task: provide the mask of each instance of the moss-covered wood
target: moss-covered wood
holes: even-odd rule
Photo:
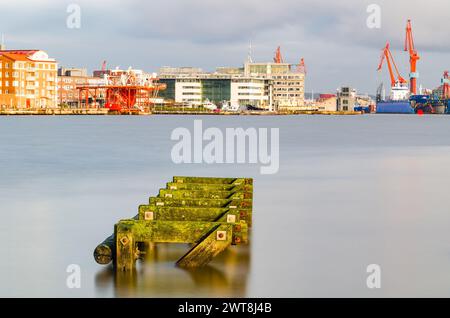
[[[219,184],[229,184],[240,185],[245,184],[252,185],[253,183],[253,179],[251,178],[231,178],[209,177],[199,177],[179,176],[174,176],[173,178],[173,182],[178,183],[196,183]]]
[[[200,199],[204,198],[209,199],[252,199],[252,192],[217,191],[197,190],[178,190],[160,189],[158,197],[176,198],[183,199]]]
[[[179,199],[164,197],[149,197],[149,204],[151,205],[153,204],[159,206],[184,207],[182,206],[207,207],[217,207],[240,208],[252,208],[252,199]]]
[[[204,207],[168,207],[152,205],[139,205],[139,219],[144,220],[162,220],[185,221],[194,221],[223,222],[234,223],[240,221],[240,211],[237,209]],[[244,215],[244,221],[246,221],[246,215]]]
[[[253,192],[253,185],[245,185],[223,184],[218,184],[196,183],[184,183],[168,182],[165,187],[170,190],[191,190],[214,191],[228,191],[239,192],[237,191],[246,192]]]
[[[199,243],[209,236],[212,232],[216,232],[216,237],[218,241],[222,241],[227,234],[223,233],[218,229],[224,226],[230,228],[231,244],[245,244],[248,230],[246,223],[242,222],[238,224],[210,222],[161,221],[127,220],[123,220],[115,225],[116,247],[116,268],[119,270],[130,270],[134,268],[136,259],[139,258],[140,252],[138,247],[140,242],[151,243]],[[198,263],[205,263],[205,260],[198,260]]]
[[[176,262],[177,266],[188,268],[205,266],[216,256],[230,246],[232,242],[232,230],[231,226],[223,224],[219,226],[216,230],[211,232],[202,240],[193,247],[182,257]],[[218,240],[218,235],[223,236]]]
[[[240,219],[246,221],[250,227],[252,225],[252,203],[253,203],[251,199],[240,199],[236,200],[224,199],[178,199],[163,197],[164,198],[156,197],[151,197],[149,200],[149,206],[164,207],[203,207],[236,209],[239,210]]]
[[[116,237],[114,232],[95,248],[94,253],[94,258],[96,262],[100,264],[105,265],[109,264],[116,256],[115,254],[116,250]],[[139,219],[139,214],[133,217],[134,221]]]
[[[244,244],[248,242],[248,227],[252,226],[253,184],[253,178],[231,178],[191,177],[175,176],[172,182],[167,183],[167,189],[161,189],[158,196],[149,198],[149,204],[139,206],[139,214],[132,219],[123,220],[116,224],[114,234],[107,238],[97,246],[94,252],[94,259],[101,264],[107,264],[113,260],[118,270],[130,270],[134,268],[135,260],[145,254],[146,247],[160,242],[171,243],[190,243],[197,244],[179,260],[178,265],[187,267],[200,266],[207,264],[213,257],[225,249],[231,244]]]

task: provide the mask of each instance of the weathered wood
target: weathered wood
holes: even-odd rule
[[[204,207],[168,207],[152,205],[139,205],[139,220],[161,220],[184,221],[197,221],[220,222],[236,223],[240,221],[240,211],[237,209]],[[245,216],[243,220],[246,221]]]
[[[160,189],[158,197],[185,199],[203,199],[201,198],[210,199],[252,199],[252,192],[228,191],[217,191],[195,190],[178,190]]]
[[[95,261],[99,264],[106,265],[110,263],[117,256],[115,255],[116,249],[116,240],[115,233],[113,233],[95,248],[94,253],[94,257]],[[137,220],[139,219],[139,214],[135,216],[131,219]]]
[[[109,264],[112,259],[119,270],[128,270],[133,268],[136,259],[143,255],[144,247],[160,242],[185,243],[192,243],[197,244],[179,261],[179,265],[188,267],[204,265],[217,254],[231,244],[242,244],[248,242],[248,227],[252,226],[253,184],[253,178],[228,178],[175,176],[172,182],[167,183],[167,189],[161,189],[158,197],[150,197],[148,205],[140,205],[139,214],[132,219],[121,221],[115,225],[114,234],[105,239],[94,251],[94,259],[101,264]],[[214,232],[222,237],[216,236],[216,243],[213,239]]]
[[[149,204],[153,204],[159,206],[163,206],[180,207],[187,206],[202,207],[200,206],[209,207],[217,207],[240,208],[252,208],[252,199],[190,199],[178,199],[163,197],[149,197]]]
[[[198,243],[191,249],[182,257],[177,261],[176,265],[180,267],[190,268],[193,267],[199,267],[207,265],[212,259],[231,245],[232,241],[232,229],[230,225],[223,224],[218,227],[216,231],[210,232],[208,236]],[[220,239],[218,239],[218,234],[222,235]]]
[[[114,245],[115,247],[115,236],[116,235],[112,234],[96,247],[94,251],[94,258],[98,264],[100,264],[104,265],[108,264],[112,261],[114,257],[113,253],[115,252]]]
[[[222,240],[224,234],[217,231],[222,225],[230,227],[231,231],[231,244],[246,244],[248,241],[247,237],[248,229],[247,225],[244,221],[238,224],[230,224],[215,222],[196,222],[174,221],[155,221],[133,220],[123,220],[115,225],[116,247],[116,257],[115,261],[117,270],[129,270],[133,269],[135,265],[135,261],[139,256],[140,252],[138,246],[138,242],[159,243],[199,243],[215,230],[217,232],[217,239]]]
[[[191,190],[214,191],[231,191],[235,192],[239,191],[246,192],[253,192],[253,185],[246,185],[224,184],[218,184],[196,183],[184,183],[168,182],[165,187],[170,190]]]
[[[243,200],[215,199],[177,199],[169,198],[151,197],[149,200],[149,206],[166,207],[205,207],[220,208],[239,209],[240,220],[245,220],[249,226],[252,226],[252,200],[248,199]]]
[[[252,185],[253,183],[253,179],[251,178],[231,178],[209,177],[198,177],[178,176],[174,176],[173,178],[173,182],[178,183],[196,183],[219,184],[232,184],[236,185],[245,184]]]

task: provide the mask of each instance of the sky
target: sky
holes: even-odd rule
[[[306,92],[335,92],[339,86],[349,85],[357,89],[359,93],[375,93],[377,85],[382,81],[389,86],[387,67],[377,73],[381,50],[388,40],[402,76],[407,78],[409,73],[409,56],[403,49],[407,18],[412,20],[415,44],[421,58],[417,65],[420,75],[419,84],[432,89],[439,85],[443,72],[449,68],[450,34],[450,0],[398,0],[394,1],[360,0],[165,0],[140,1],[136,0],[28,0],[14,1],[0,0],[0,32],[4,34],[5,44],[8,49],[43,49],[64,67],[85,67],[90,71],[101,68],[102,61],[106,60],[109,67],[136,68],[155,73],[162,66],[194,66],[211,72],[218,66],[242,66],[247,57],[250,43],[252,47],[252,59],[256,62],[268,62],[272,60],[276,47],[280,45],[284,61],[295,64],[303,57],[307,66]],[[373,11],[366,12],[372,3],[380,7],[380,28],[369,28],[366,21]],[[72,3],[80,7],[80,28],[68,28],[67,21],[73,21],[73,11],[66,12]]]

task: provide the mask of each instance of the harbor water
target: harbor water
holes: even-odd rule
[[[280,297],[414,297],[450,297],[450,204],[448,198],[450,187],[450,126],[446,115],[423,116],[387,115],[353,116],[60,116],[0,117],[0,256],[0,296],[112,297],[231,296]],[[188,271],[174,267],[174,262],[188,249],[186,245],[160,244],[148,261],[138,263],[136,272],[118,275],[108,266],[97,265],[92,256],[94,247],[113,231],[113,226],[118,220],[136,215],[138,205],[146,203],[173,175],[254,177],[254,197],[253,226],[250,245],[233,247],[205,268]],[[261,175],[259,164],[175,164],[170,157],[174,143],[169,136],[176,127],[185,127],[192,131],[194,119],[202,119],[204,128],[280,128],[279,172]],[[369,289],[366,283],[370,263],[381,267],[381,289]],[[71,264],[79,265],[81,288],[69,288],[67,281]]]

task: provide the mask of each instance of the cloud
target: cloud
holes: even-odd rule
[[[338,1],[302,0],[166,0],[138,1],[102,0],[98,1],[86,0],[72,1],[50,0],[40,1],[24,0],[2,4],[3,30],[6,34],[7,45],[15,47],[36,47],[44,49],[65,65],[98,68],[102,60],[106,59],[113,65],[141,67],[151,71],[162,65],[189,65],[212,69],[217,66],[242,64],[246,56],[248,43],[252,42],[254,59],[261,61],[270,61],[276,46],[281,45],[286,59],[294,64],[301,57],[305,57],[309,69],[307,87],[314,87],[316,91],[333,90],[341,84],[354,83],[360,90],[373,92],[379,79],[375,71],[381,48],[389,40],[402,73],[407,77],[408,55],[402,51],[406,20],[412,18],[417,49],[422,56],[419,66],[422,75],[421,82],[428,86],[437,86],[442,72],[447,67],[445,54],[450,48],[450,29],[446,27],[450,5],[449,0],[436,0],[428,2],[409,0],[388,1],[384,0],[342,0]],[[65,9],[71,2],[80,4],[82,11],[82,27],[78,30],[67,29],[65,22],[68,14]],[[379,4],[381,9],[381,29],[370,29],[366,27],[367,6],[373,3]]]

